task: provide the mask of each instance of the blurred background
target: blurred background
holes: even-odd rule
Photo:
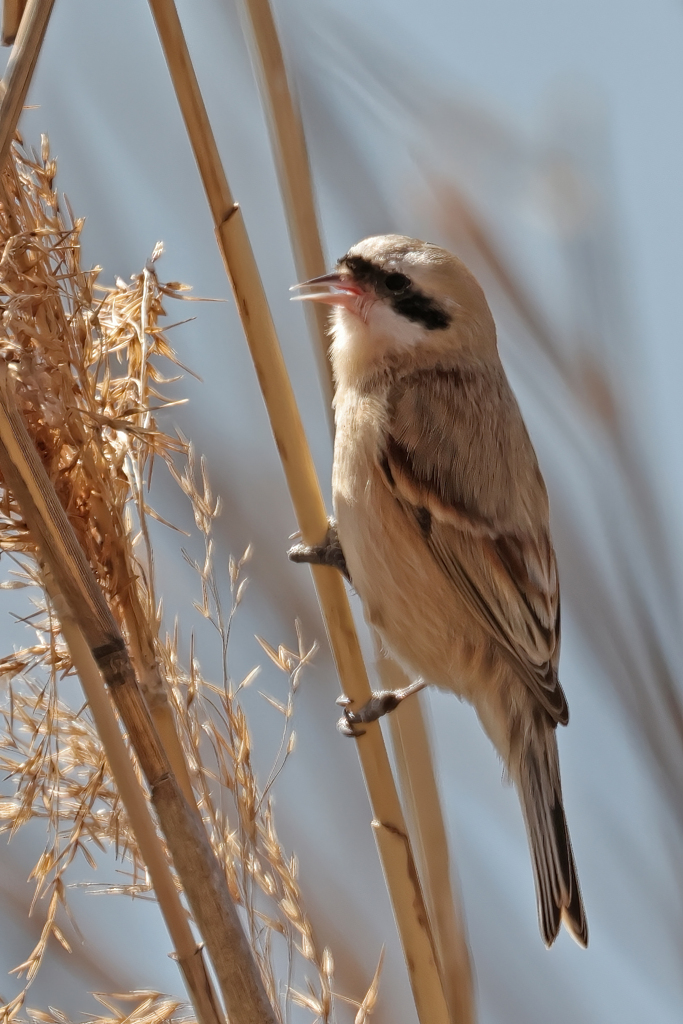
[[[471,710],[447,694],[427,697],[442,798],[475,971],[480,1024],[678,1024],[683,1013],[683,823],[682,412],[683,234],[683,6],[676,1],[426,0],[420,5],[383,1],[275,0],[274,9],[303,116],[329,264],[363,236],[394,231],[431,240],[458,252],[481,279],[496,317],[503,360],[522,407],[549,488],[563,597],[562,679],[572,718],[559,737],[566,807],[592,935],[584,953],[563,933],[549,953],[538,935],[531,868],[519,804]],[[321,648],[296,697],[297,748],[274,788],[278,830],[300,861],[300,880],[319,943],[333,949],[339,990],[361,998],[386,947],[376,1024],[414,1024],[416,1016],[372,837],[369,807],[353,744],[335,732],[337,686],[308,570],[288,564],[285,554],[295,522],[267,418],[216,245],[210,217],[148,7],[142,0],[60,0],[53,15],[20,127],[28,144],[47,132],[73,212],[85,218],[83,264],[103,266],[103,284],[139,271],[159,238],[166,244],[158,275],[222,302],[167,307],[169,322],[195,317],[170,333],[179,356],[201,379],[186,378],[176,391],[190,402],[166,415],[206,455],[212,484],[225,503],[217,534],[216,565],[226,580],[228,559],[254,543],[249,585],[231,639],[231,671],[238,679],[264,658],[253,633],[295,647],[294,618]],[[265,122],[239,14],[232,0],[181,1],[179,10],[231,185],[250,232],[322,482],[330,495],[331,437],[302,308],[288,301],[296,277]],[[184,994],[155,905],[74,889],[71,899],[81,935],[71,929],[72,956],[57,950],[31,990],[29,1006],[55,1005],[74,1015],[95,1009],[87,992],[151,988]],[[26,921],[33,888],[25,882],[41,837],[34,825],[0,848],[0,993],[8,999],[18,984],[4,974],[26,956],[39,934],[41,907]],[[159,587],[169,621],[179,612],[182,643],[197,629],[199,660],[210,678],[221,652],[190,610],[187,595],[198,587],[175,534],[157,531]],[[245,697],[262,779],[278,751],[280,720],[256,691],[286,685],[265,665],[261,681]],[[190,511],[158,471],[154,499],[166,519],[190,527]],[[27,640],[3,609],[0,631],[3,652]],[[99,882],[117,881],[117,862],[104,857],[94,877]]]

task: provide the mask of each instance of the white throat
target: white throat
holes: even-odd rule
[[[337,307],[333,316],[330,332],[333,339],[331,354],[335,376],[339,384],[345,384],[363,377],[380,367],[389,357],[415,349],[425,339],[426,331],[422,326],[396,313],[389,305],[377,300],[366,308],[362,317],[342,307]]]

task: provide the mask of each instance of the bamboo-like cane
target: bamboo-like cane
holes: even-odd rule
[[[399,705],[389,718],[397,770],[407,816],[413,827],[411,831],[417,864],[424,887],[426,903],[432,925],[445,995],[453,1024],[474,1024],[476,1017],[470,954],[462,918],[462,910],[452,890],[448,844],[431,758],[431,749],[424,715],[419,706],[423,694],[418,693]],[[393,690],[405,687],[409,681],[395,661],[378,654],[378,670],[383,686]]]
[[[4,166],[35,67],[55,0],[28,0],[19,27],[3,78],[4,92],[0,100],[0,169]]]
[[[401,707],[400,719],[393,720],[391,732],[403,801],[440,963],[442,982],[453,1024],[474,1024],[474,1007],[471,965],[461,910],[454,901],[450,883],[450,863],[446,832],[435,775],[428,727],[424,716],[421,697],[417,696]],[[243,0],[242,6],[252,47],[253,58],[269,123],[269,129],[299,280],[308,279],[326,272],[303,124],[287,73],[270,0]],[[320,313],[313,325],[318,337],[321,386],[327,398],[331,376],[328,352],[328,338],[324,329],[326,310],[315,304],[305,304]],[[410,682],[398,665],[386,656],[378,657],[377,665],[383,689],[402,689]]]
[[[149,0],[212,213],[220,247],[255,366],[304,542],[319,543],[328,529],[325,508],[291,386],[240,209],[234,201],[221,162],[173,0]],[[449,1015],[441,983],[431,931],[398,796],[378,723],[371,723],[357,744],[374,816],[373,826],[407,964],[418,1015],[422,1024],[448,1024]],[[342,579],[335,570],[313,566],[314,580],[343,689],[354,702],[363,705],[371,693]]]
[[[5,366],[0,374],[0,472],[18,502],[30,532],[59,591],[76,621],[114,700],[150,788],[151,797],[183,889],[214,966],[231,1024],[276,1024],[276,1019],[226,883],[226,876],[216,858],[198,813],[185,799],[170,766],[137,683],[133,668],[120,632],[13,401]]]
[[[16,37],[26,3],[26,0],[4,0],[3,4],[2,19],[2,46],[10,46],[14,41]]]
[[[59,619],[63,636],[68,646],[72,662],[80,680],[98,732],[106,758],[131,826],[140,853],[149,873],[156,897],[171,938],[180,969],[185,979],[187,989],[200,1024],[224,1024],[204,961],[202,947],[197,945],[151,816],[148,804],[135,773],[99,669],[70,608],[59,591],[49,568],[43,565],[43,577],[47,593]]]
[[[54,0],[28,0],[4,76],[0,84],[0,169],[4,166],[43,41]],[[195,801],[188,770],[163,682],[161,678],[155,656],[142,622],[143,614],[134,592],[126,606],[126,623],[143,690],[148,701],[151,713],[176,776],[186,798],[192,805]],[[6,203],[8,216],[12,216],[11,207]]]
[[[276,26],[269,0],[242,0],[247,32],[253,43],[254,62],[268,119],[272,148],[275,155],[280,189],[282,193],[298,279],[303,281],[325,274],[326,266],[318,223],[311,173],[301,116],[290,87]],[[305,304],[309,324],[318,342],[315,349],[320,379],[328,411],[331,412],[333,390],[331,369],[328,357],[327,310],[317,304]]]
[[[129,587],[123,607],[123,617],[131,654],[139,684],[149,709],[151,716],[180,787],[191,806],[197,806],[187,764],[178,733],[172,708],[163,676],[159,666],[154,645],[156,623],[150,624],[146,617],[136,587]],[[116,527],[106,503],[102,502],[98,508],[97,515],[104,531],[116,536]],[[116,556],[121,559],[120,568],[121,574],[130,579],[134,573],[124,549],[119,549]],[[84,457],[93,478],[97,476],[97,470],[86,450]]]
[[[172,768],[185,797],[192,807],[197,807],[186,760],[178,734],[173,712],[154,649],[153,638],[144,620],[144,612],[135,590],[131,587],[124,608],[124,619],[132,656],[140,686],[156,729]]]
[[[108,698],[104,692],[101,674],[68,605],[58,587],[50,565],[44,564],[44,575],[47,587],[62,623],[63,632],[88,700],[106,755],[152,883],[172,940],[179,965],[200,1024],[220,1024],[222,1017],[205,964],[201,947],[196,943],[151,818],[146,800],[139,786]],[[53,5],[53,0],[29,0],[28,4],[19,3],[13,11],[6,3],[3,12],[3,33],[17,36],[0,89],[0,171],[4,165],[37,61]],[[166,700],[166,707],[156,712],[166,726],[166,741],[171,730],[176,742],[172,749],[179,748],[174,723],[169,729],[167,719],[171,711]],[[185,763],[181,753],[179,766],[185,769],[180,779],[186,794],[193,800]],[[10,25],[11,15],[19,17],[23,14],[19,27]]]

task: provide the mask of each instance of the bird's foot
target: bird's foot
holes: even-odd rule
[[[335,519],[330,519],[327,533],[321,544],[315,545],[298,544],[288,550],[288,558],[295,563],[306,563],[314,565],[322,565],[338,569],[350,583],[350,578],[344,555],[338,537]]]
[[[344,713],[337,723],[337,727],[344,736],[357,737],[364,735],[365,731],[359,727],[363,724],[375,721],[392,711],[407,697],[419,691],[427,685],[423,679],[419,679],[404,689],[373,692],[369,701],[357,710],[350,710],[348,706],[352,700],[343,694],[335,702],[344,708]]]

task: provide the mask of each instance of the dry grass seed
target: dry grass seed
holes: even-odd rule
[[[145,693],[152,701],[170,698],[206,826],[235,900],[243,907],[249,936],[269,995],[282,1022],[289,1020],[289,1004],[303,1006],[322,1022],[334,1020],[333,961],[328,949],[318,952],[298,881],[296,858],[286,856],[276,832],[269,790],[294,748],[293,703],[300,676],[314,654],[298,633],[298,650],[276,649],[259,637],[262,648],[287,678],[286,700],[263,694],[284,717],[281,741],[270,776],[260,788],[252,766],[250,733],[238,694],[256,678],[256,668],[235,686],[228,672],[228,647],[233,621],[248,584],[243,571],[251,552],[230,563],[230,604],[226,613],[213,567],[211,530],[221,505],[211,492],[204,460],[197,461],[186,439],[163,432],[155,415],[172,404],[160,389],[177,379],[180,366],[160,325],[166,298],[188,298],[183,284],[159,282],[155,267],[163,249],[159,244],[141,273],[108,289],[97,285],[99,267],[85,272],[80,265],[79,236],[83,225],[60,200],[53,184],[56,167],[44,137],[40,157],[15,145],[0,188],[0,357],[9,364],[15,381],[17,402],[47,471],[129,644]],[[16,972],[25,977],[23,989],[0,1009],[0,1020],[17,1019],[52,937],[69,949],[62,922],[68,915],[66,871],[80,856],[94,868],[97,850],[115,849],[127,881],[94,889],[137,896],[150,892],[147,876],[88,712],[76,711],[58,697],[58,682],[73,670],[67,648],[43,593],[34,547],[12,494],[0,489],[0,550],[14,561],[4,589],[33,588],[33,610],[22,620],[35,631],[34,642],[0,660],[4,694],[0,712],[0,770],[9,782],[9,793],[0,803],[0,829],[11,834],[33,819],[45,821],[47,843],[30,876],[35,882],[33,908],[39,899],[47,908],[39,941]],[[147,502],[154,459],[161,459],[190,503],[205,549],[202,563],[192,562],[201,586],[200,613],[213,625],[223,659],[220,685],[203,678],[193,643],[187,668],[178,654],[178,629],[160,639],[161,615],[155,588],[150,518],[166,522]],[[154,992],[98,998],[111,1015],[91,1019],[97,1022],[143,1024],[177,1019],[178,1003]],[[364,1020],[376,1000],[376,978],[362,1003],[350,1000]],[[54,1008],[49,1012],[26,1010],[31,1021],[69,1022]],[[283,949],[289,964],[285,981],[277,975]],[[293,978],[303,977],[307,992],[293,991]],[[174,367],[169,378],[162,373],[160,359]],[[135,1002],[133,1010],[116,1007],[121,999]]]

